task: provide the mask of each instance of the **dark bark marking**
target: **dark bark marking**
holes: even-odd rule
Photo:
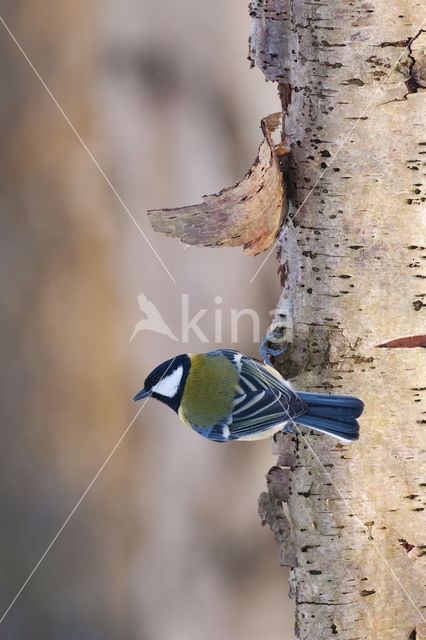
[[[408,553],[413,549],[415,545],[409,543],[403,538],[399,538],[398,540],[407,553]]]
[[[407,348],[426,347],[426,334],[420,334],[422,335],[408,336],[390,340],[382,344],[376,345],[376,348]],[[419,304],[422,305],[422,303]]]

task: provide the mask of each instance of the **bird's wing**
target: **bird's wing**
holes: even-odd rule
[[[255,392],[250,391],[241,393],[235,398],[234,407],[231,414],[226,420],[218,423],[211,427],[199,427],[191,423],[191,427],[198,433],[211,440],[219,442],[225,442],[243,438],[252,439],[267,437],[267,432],[272,429],[281,425],[306,411],[306,405],[290,390],[291,397],[285,396],[278,391],[262,389]]]
[[[232,439],[239,438],[250,437],[283,424],[306,412],[307,408],[305,404],[289,389],[287,393],[283,393],[277,389],[264,389],[260,391],[243,394],[235,399],[235,406],[232,413],[232,418],[228,425],[231,433]]]
[[[243,438],[254,438],[259,434],[291,420],[307,411],[308,407],[285,383],[281,377],[271,372],[259,362],[232,350],[221,350],[222,354],[230,360],[240,370],[240,375],[238,392],[234,400],[232,412],[228,419],[219,423],[208,429],[201,429],[192,424],[194,430],[212,440],[223,442]]]
[[[240,385],[246,393],[263,390],[262,389],[279,392],[282,396],[283,403],[294,404],[297,399],[305,411],[307,407],[276,370],[271,367],[265,365],[257,360],[232,350],[222,350],[221,353],[231,361],[238,369],[240,376]]]

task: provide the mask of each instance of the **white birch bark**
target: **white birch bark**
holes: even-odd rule
[[[399,343],[400,348],[376,348],[387,341],[424,333],[424,251],[425,143],[424,7],[413,0],[358,2],[266,2],[252,1],[251,57],[270,80],[278,81],[287,106],[286,133],[291,139],[292,154],[287,179],[296,219],[283,230],[279,244],[283,287],[276,320],[285,328],[284,338],[292,344],[281,358],[280,370],[302,390],[355,394],[365,401],[359,441],[345,447],[326,435],[280,436],[274,446],[279,464],[269,473],[269,493],[261,495],[260,512],[271,525],[279,542],[281,562],[292,565],[291,596],[296,600],[296,631],[299,639],[382,640],[413,640],[425,637],[424,608],[424,482],[421,477],[425,414],[424,395],[425,383],[424,338]],[[289,521],[282,512],[288,502]]]

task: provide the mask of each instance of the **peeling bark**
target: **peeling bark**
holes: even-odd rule
[[[411,348],[426,347],[426,334],[422,334],[424,335],[407,336],[391,340],[376,346],[379,348]]]
[[[269,491],[260,498],[260,516],[271,525],[279,546],[281,562],[291,566],[291,596],[296,602],[296,633],[300,639],[399,640],[425,637],[423,574],[425,485],[418,472],[423,444],[425,356],[421,348],[376,348],[395,336],[421,336],[424,332],[424,247],[419,236],[425,199],[425,95],[422,82],[424,66],[424,33],[420,5],[411,0],[358,3],[252,0],[251,58],[264,72],[268,80],[278,81],[284,101],[286,129],[292,148],[287,178],[292,220],[280,236],[280,271],[283,287],[274,325],[281,327],[290,346],[276,364],[285,377],[294,378],[294,386],[304,390],[355,394],[365,401],[359,442],[346,446],[325,435],[305,431],[300,435],[279,434],[273,441],[278,464],[269,473]]]
[[[173,209],[148,210],[153,230],[179,239],[190,245],[213,247],[224,246],[243,246],[246,254],[255,255],[269,248],[276,238],[282,218],[287,214],[287,200],[283,198],[283,185],[279,157],[288,152],[283,141],[275,144],[272,137],[275,132],[281,133],[281,112],[267,116],[262,120],[261,125],[264,137],[253,165],[241,182],[216,194],[205,196],[201,204]]]

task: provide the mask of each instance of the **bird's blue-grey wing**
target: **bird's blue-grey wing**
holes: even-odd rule
[[[264,389],[254,392],[250,391],[241,393],[235,398],[233,410],[226,422],[222,421],[209,428],[203,428],[193,424],[191,425],[194,431],[207,438],[219,442],[226,442],[243,438],[253,438],[262,433],[281,425],[306,411],[306,406],[292,391],[290,400],[278,391]],[[244,383],[240,386],[244,389],[246,385]]]
[[[278,372],[266,366],[259,361],[232,350],[222,350],[221,353],[234,363],[238,370],[240,375],[240,386],[243,392],[248,396],[263,390],[276,392],[280,399],[282,410],[287,411],[291,414],[289,419],[294,417],[303,413],[308,409],[307,405],[285,382]]]
[[[305,402],[287,386],[281,377],[271,372],[261,363],[232,350],[224,350],[220,352],[236,365],[240,374],[238,393],[235,398],[232,412],[227,421],[215,425],[209,429],[209,434],[204,430],[193,428],[202,435],[219,442],[251,437],[285,423],[306,412],[308,408]]]
[[[252,436],[271,429],[292,420],[306,411],[306,407],[294,393],[290,391],[290,394],[283,394],[279,391],[275,389],[271,390],[263,389],[263,390],[246,394],[244,399],[237,397],[235,402],[237,403],[232,413],[231,420],[228,425],[231,433],[232,439]]]

